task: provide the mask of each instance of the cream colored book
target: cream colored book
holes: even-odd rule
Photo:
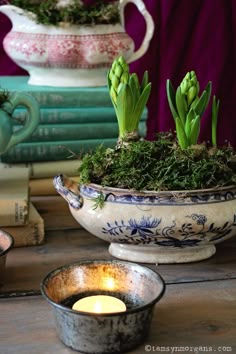
[[[21,226],[7,227],[3,227],[2,229],[10,234],[14,239],[14,247],[31,246],[35,245],[39,245],[43,243],[45,239],[45,236],[44,221],[32,203],[30,203],[29,208],[29,216],[27,225]]]
[[[0,227],[5,226],[14,226],[23,225],[28,222],[29,204],[29,168],[25,167],[21,168],[14,167],[10,169],[0,169]]]
[[[48,177],[50,178],[42,178],[34,179],[30,179],[29,183],[30,191],[30,196],[44,195],[45,196],[54,195],[58,195],[58,193],[55,188],[53,182],[53,177]],[[72,176],[71,179],[77,182],[79,181],[79,176]]]
[[[2,169],[17,167],[29,168],[30,178],[31,179],[54,177],[54,176],[62,173],[68,176],[75,176],[79,174],[78,169],[81,163],[81,161],[76,159],[72,160],[68,159],[69,160],[49,161],[43,162],[21,163],[10,164],[4,163],[0,163],[0,174]]]

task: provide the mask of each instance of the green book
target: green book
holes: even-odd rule
[[[118,124],[117,122],[112,123],[108,123],[103,123],[65,124],[49,124],[39,125],[36,130],[25,142],[50,141],[59,141],[78,140],[99,139],[118,138],[119,133]],[[142,121],[139,125],[139,134],[142,138],[146,136],[146,122]],[[19,124],[18,126],[13,126],[13,131],[15,132],[21,128]]]
[[[1,157],[2,162],[7,163],[31,162],[42,161],[49,161],[64,160],[70,157],[75,159],[80,158],[87,152],[91,152],[98,146],[102,144],[106,147],[114,148],[117,142],[117,138],[113,138],[109,139],[98,139],[82,140],[60,141],[41,142],[21,143],[11,148],[4,154]]]
[[[42,107],[111,107],[112,104],[107,86],[97,87],[62,87],[40,86],[30,85],[27,83],[29,78],[28,76],[0,76],[0,87],[10,92],[16,92],[18,91],[27,93],[36,98],[41,108]]]
[[[111,107],[96,107],[98,108],[90,107],[83,107],[75,108],[77,107],[69,108],[53,108],[40,108],[40,124],[52,124],[56,123],[69,124],[95,123],[106,122],[117,122],[117,120],[113,106]],[[25,120],[27,113],[26,109],[19,109],[14,110],[13,116],[14,120],[14,124],[22,124]],[[148,113],[146,107],[141,117],[141,121],[147,120]]]

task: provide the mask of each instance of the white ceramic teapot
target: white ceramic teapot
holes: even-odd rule
[[[35,15],[13,5],[4,5],[0,6],[0,12],[4,13],[11,21],[13,26],[11,30],[4,39],[3,44],[5,50],[9,57],[18,65],[28,71],[30,77],[28,83],[32,85],[39,85],[69,87],[82,86],[102,86],[106,84],[106,76],[107,70],[111,65],[115,58],[121,55],[130,63],[144,55],[148,48],[154,32],[154,23],[152,18],[145,6],[143,0],[120,0],[120,12],[121,24],[89,25],[74,25],[58,26],[37,24],[35,20]],[[135,45],[133,39],[125,32],[124,17],[124,12],[125,6],[129,3],[133,3],[144,17],[146,24],[146,31],[141,45],[135,52]]]

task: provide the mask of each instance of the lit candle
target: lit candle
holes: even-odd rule
[[[124,302],[117,298],[112,296],[102,295],[95,295],[93,296],[89,296],[81,299],[74,303],[72,307],[73,310],[82,311],[82,312],[99,313],[103,314],[108,313],[113,313],[122,312],[126,311],[126,306]]]

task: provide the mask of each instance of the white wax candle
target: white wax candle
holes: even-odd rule
[[[94,296],[89,296],[81,299],[74,303],[72,307],[73,310],[92,313],[101,313],[99,314],[112,313],[122,312],[126,311],[126,306],[124,302],[117,298],[112,296],[102,295],[92,295]]]

